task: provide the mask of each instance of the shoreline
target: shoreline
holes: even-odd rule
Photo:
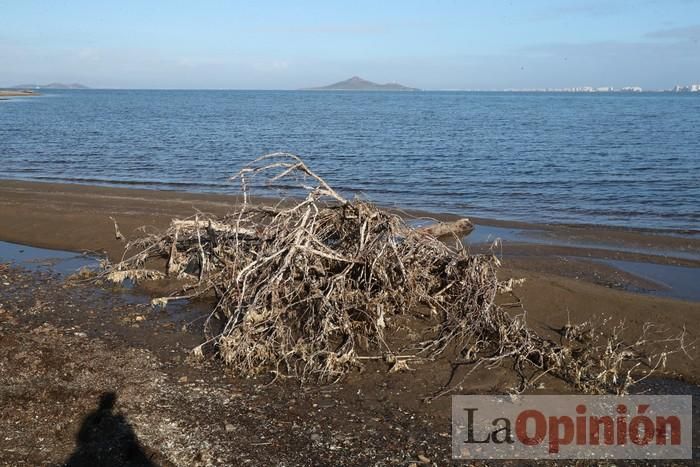
[[[2,243],[7,240],[52,249],[103,252],[114,259],[120,257],[124,244],[116,239],[111,215],[128,240],[141,225],[163,227],[175,216],[185,217],[199,210],[223,215],[240,197],[41,183],[4,181],[0,185],[0,363],[12,384],[4,386],[9,408],[4,417],[7,436],[0,440],[0,450],[7,449],[9,461],[31,459],[31,463],[62,463],[75,450],[74,434],[81,432],[81,420],[93,409],[101,393],[117,393],[120,412],[127,417],[148,455],[164,465],[189,465],[204,444],[225,465],[247,458],[269,463],[270,452],[255,446],[263,437],[274,449],[276,459],[291,464],[315,460],[320,464],[354,463],[361,465],[376,463],[378,456],[421,454],[441,465],[450,463],[450,398],[446,396],[427,404],[420,401],[466,373],[466,368],[456,372],[450,355],[428,362],[411,364],[411,371],[391,373],[385,362],[368,362],[364,372],[353,372],[336,385],[300,388],[294,380],[271,383],[269,374],[254,378],[238,378],[214,358],[191,361],[190,350],[204,341],[202,322],[212,309],[207,300],[154,311],[149,300],[163,294],[162,283],[127,288],[102,287],[86,282],[69,285],[64,279],[88,259],[82,256],[43,251]],[[648,323],[659,323],[671,336],[686,331],[688,343],[697,341],[699,334],[694,324],[700,311],[700,302],[636,293],[652,286],[640,278],[595,261],[606,251],[548,244],[513,244],[505,240],[499,279],[524,278],[526,282],[498,298],[498,303],[518,314],[526,310],[528,324],[541,335],[557,340],[556,330],[570,323],[610,319],[613,324],[624,321],[626,338],[635,339]],[[655,390],[660,393],[698,393],[700,362],[696,346],[688,347],[690,358],[679,352],[669,356],[667,367],[633,391]],[[517,375],[506,365],[493,368],[479,367],[457,389],[463,394],[503,394],[518,386]],[[608,232],[605,240],[629,246],[650,244],[655,253],[665,248],[698,247],[694,241],[684,243],[677,237]],[[577,392],[563,381],[545,374],[530,394],[572,394]],[[319,450],[314,444],[297,442],[302,439],[346,439],[342,450]],[[697,264],[691,269],[700,272],[699,261],[648,255],[657,264],[681,262]],[[25,443],[41,435],[48,450],[40,452]],[[604,235],[602,230],[576,229],[578,239]],[[554,229],[544,240],[572,236],[571,231]],[[612,250],[608,254],[636,257],[642,254]],[[478,242],[468,247],[477,251],[488,247]],[[36,391],[36,387],[50,387],[52,391]],[[60,434],[51,430],[61,422]]]
[[[700,290],[692,286],[694,280],[700,280],[700,238],[665,235],[632,229],[527,223],[471,218],[476,228],[463,242],[474,253],[487,252],[496,238],[502,239],[495,252],[503,259],[504,270],[514,274],[541,274],[583,281],[615,289],[688,300],[700,301]],[[222,216],[243,199],[240,195],[214,194],[13,180],[0,180],[0,216],[4,221],[0,226],[0,241],[52,249],[79,252],[97,252],[115,260],[120,258],[124,244],[115,239],[113,216],[127,239],[141,226],[164,227],[175,217],[186,217],[202,211]],[[412,223],[419,223],[429,219],[440,221],[455,220],[457,215],[393,209]],[[280,200],[253,198],[258,203],[274,203]]]
[[[32,90],[0,90],[0,98],[19,97],[38,96],[42,94]]]
[[[570,315],[572,319],[583,321],[600,312],[630,319],[655,321],[660,309],[679,328],[695,320],[700,309],[700,291],[695,285],[700,277],[700,240],[615,229],[543,225],[476,220],[476,228],[463,243],[474,253],[488,253],[497,233],[503,240],[495,251],[503,263],[498,275],[503,279],[526,278],[525,284],[517,294],[528,307],[528,313],[544,322]],[[137,235],[140,228],[159,229],[167,226],[174,217],[188,217],[200,211],[222,216],[243,199],[237,195],[205,194],[38,182],[0,181],[0,255],[14,244],[56,250],[103,255],[114,261],[122,257],[124,243],[116,239],[112,217],[118,222],[120,231],[128,240]],[[411,219],[453,220],[459,216],[411,211],[400,211]],[[585,243],[594,239],[597,248]],[[256,198],[258,202],[273,201]]]
[[[469,217],[474,223],[486,226],[527,229],[554,230],[595,230],[622,237],[631,237],[626,234],[656,235],[686,239],[697,239],[700,246],[700,229],[684,228],[626,226],[613,224],[603,224],[591,222],[554,222],[508,218],[496,218],[450,212],[442,212],[426,208],[403,208],[399,206],[390,206],[377,203],[382,208],[390,211],[404,214],[410,218],[419,218],[423,217],[440,221],[448,219],[457,219],[461,217]],[[215,183],[202,185],[180,182],[165,182],[109,181],[100,179],[82,178],[23,177],[7,178],[0,178],[0,184],[17,183],[62,186],[75,186],[102,189],[125,190],[129,192],[152,193],[172,193],[185,196],[219,198],[230,198],[236,196],[237,185],[233,183]],[[188,190],[183,187],[205,186],[227,187],[231,189],[230,193],[219,191],[207,191],[206,189]],[[255,198],[261,202],[276,202],[280,199],[276,197],[257,196]],[[373,200],[363,197],[367,202]]]
[[[672,246],[683,246],[687,241],[697,253],[700,260],[700,229],[676,229],[660,227],[632,227],[591,223],[553,222],[543,222],[474,216],[467,213],[463,216],[448,212],[438,212],[422,209],[392,207],[379,204],[383,209],[400,214],[407,219],[429,219],[437,221],[455,220],[466,216],[475,224],[484,226],[531,231],[540,231],[553,238],[569,235],[597,238],[602,234],[605,238],[623,243],[638,243],[640,238],[659,237],[666,242],[671,242]],[[239,194],[207,191],[193,191],[165,188],[147,188],[140,186],[129,187],[110,184],[74,182],[61,180],[57,181],[15,178],[0,178],[0,193],[6,187],[23,190],[33,187],[70,192],[93,191],[103,196],[132,196],[160,198],[174,195],[181,200],[199,200],[209,203],[224,203],[228,201],[238,202]],[[277,198],[255,196],[254,199],[262,203],[279,202]],[[231,184],[232,192],[237,186]]]

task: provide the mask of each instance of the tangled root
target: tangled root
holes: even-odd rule
[[[499,259],[493,254],[471,255],[459,243],[450,248],[429,231],[409,227],[402,218],[362,200],[343,198],[296,156],[277,152],[257,159],[233,177],[241,181],[244,202],[222,219],[201,213],[184,220],[173,220],[166,231],[129,241],[121,262],[105,265],[104,275],[111,280],[151,280],[162,275],[146,266],[157,259],[168,277],[187,279],[188,285],[176,294],[154,300],[154,305],[165,306],[170,300],[215,295],[216,304],[204,327],[208,340],[194,351],[200,355],[209,344],[226,363],[245,376],[271,370],[276,376],[291,376],[314,381],[336,381],[365,359],[382,359],[393,364],[393,371],[407,368],[406,359],[431,360],[455,348],[463,361],[479,366],[511,362],[523,381],[523,389],[544,373],[553,374],[590,393],[624,392],[634,380],[631,372],[650,357],[641,352],[642,340],[627,346],[616,333],[608,338],[593,331],[587,342],[582,329],[572,327],[559,343],[542,337],[527,326],[524,314],[513,316],[495,303],[498,292],[510,290],[518,281],[498,282]],[[272,183],[301,176],[306,198],[287,206],[256,206],[250,202],[248,185],[260,174]],[[399,317],[418,316],[430,320],[429,333],[398,349],[387,337],[397,330]],[[419,310],[430,310],[429,319]]]

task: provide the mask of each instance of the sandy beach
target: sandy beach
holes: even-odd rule
[[[452,369],[448,358],[416,366],[413,372],[390,374],[383,363],[375,363],[335,385],[302,389],[292,380],[267,386],[268,378],[241,379],[232,375],[217,361],[192,362],[187,352],[202,340],[200,321],[207,304],[165,313],[148,308],[149,289],[113,293],[85,284],[67,286],[61,276],[12,264],[0,265],[0,351],[0,367],[7,379],[0,392],[4,435],[0,447],[8,456],[5,461],[65,462],[76,447],[75,437],[104,393],[117,392],[116,410],[125,418],[144,455],[159,465],[197,465],[268,461],[325,464],[447,464],[450,460],[450,398],[445,396],[427,404],[421,400],[448,383]],[[569,321],[582,322],[596,315],[627,321],[630,336],[639,331],[646,321],[658,322],[678,333],[688,324],[688,342],[698,338],[694,324],[700,311],[700,302],[654,296],[658,283],[615,268],[605,261],[621,261],[687,268],[700,268],[700,240],[697,236],[576,226],[545,226],[476,219],[475,242],[469,246],[474,252],[484,250],[494,234],[503,233],[501,279],[526,278],[525,284],[499,299],[505,304],[520,298],[532,327],[548,336]],[[224,215],[239,199],[229,196],[0,180],[0,241],[75,252],[97,252],[118,260],[124,246],[114,236],[113,216],[127,239],[142,225],[163,228],[174,217],[185,217],[198,211]],[[662,378],[654,380],[661,391],[697,391],[700,360],[673,354]],[[479,369],[461,385],[464,393],[503,393],[518,382],[509,368]],[[567,393],[572,390],[555,378],[544,377],[535,394]],[[18,445],[12,440],[40,439],[36,446]],[[411,212],[410,217],[428,217],[426,213]],[[447,221],[454,216],[429,215]],[[114,443],[128,442],[114,435]]]
[[[0,98],[19,97],[36,96],[40,94],[31,90],[0,90]]]
[[[491,466],[700,466],[700,59],[700,1],[654,2],[499,2],[310,3],[220,2],[210,8],[157,0],[128,8],[106,2],[13,2],[2,10],[0,94],[0,467],[37,466],[87,467],[342,466],[392,467]]]
[[[114,217],[127,237],[142,225],[165,228],[173,217],[187,217],[199,211],[223,216],[242,200],[234,195],[206,194],[25,181],[1,180],[0,185],[0,214],[5,221],[0,226],[0,240],[60,250],[100,252],[115,261],[121,256],[123,244],[114,238],[114,226],[109,217]],[[506,274],[548,273],[553,278],[572,277],[614,288],[652,291],[653,286],[645,280],[607,266],[604,261],[615,260],[692,268],[700,268],[700,236],[692,232],[672,232],[660,230],[630,230],[597,226],[549,225],[475,218],[471,218],[477,228],[467,238],[469,248],[476,253],[486,251],[497,237],[503,240],[498,253],[504,256]],[[455,215],[409,211],[401,212],[410,221],[448,221],[458,219]],[[645,295],[631,294],[628,299],[642,299]],[[260,199],[260,203],[269,203],[273,200]]]

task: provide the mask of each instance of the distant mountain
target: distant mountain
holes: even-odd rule
[[[13,86],[12,85],[12,89],[89,89],[89,87],[76,83],[69,84],[59,83],[52,83],[43,85],[33,84],[25,84]]]
[[[308,88],[305,90],[315,90],[320,91],[331,90],[354,91],[419,91],[419,89],[409,87],[396,83],[379,84],[355,76],[349,79],[325,86],[320,87]]]

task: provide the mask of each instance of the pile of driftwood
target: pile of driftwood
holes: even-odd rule
[[[437,238],[443,234],[468,233],[472,227],[467,220],[431,229],[412,229],[402,218],[365,201],[345,199],[294,155],[278,153],[258,158],[237,175],[243,186],[244,202],[223,218],[200,214],[185,220],[173,220],[168,230],[129,241],[122,262],[106,265],[103,277],[115,282],[149,280],[167,277],[186,279],[188,285],[173,295],[153,300],[154,304],[165,306],[172,300],[212,295],[217,302],[205,327],[207,341],[195,350],[200,354],[210,348],[241,374],[249,375],[271,370],[276,376],[292,376],[315,381],[335,381],[367,359],[383,359],[396,370],[406,368],[408,360],[430,360],[448,351],[475,367],[510,363],[521,376],[523,389],[544,373],[554,374],[586,392],[624,392],[633,381],[632,371],[643,365],[654,367],[663,363],[666,354],[643,355],[643,340],[626,345],[615,331],[607,336],[583,325],[564,328],[559,343],[539,335],[526,325],[524,313],[513,315],[496,304],[497,293],[508,291],[514,282],[499,282],[496,273],[500,262],[495,255],[471,255],[458,243],[451,247]],[[248,189],[256,175],[276,184],[281,178],[296,178],[309,194],[301,201],[275,206],[251,204]],[[423,335],[398,348],[389,337],[398,330],[401,317],[414,316],[425,322]]]

